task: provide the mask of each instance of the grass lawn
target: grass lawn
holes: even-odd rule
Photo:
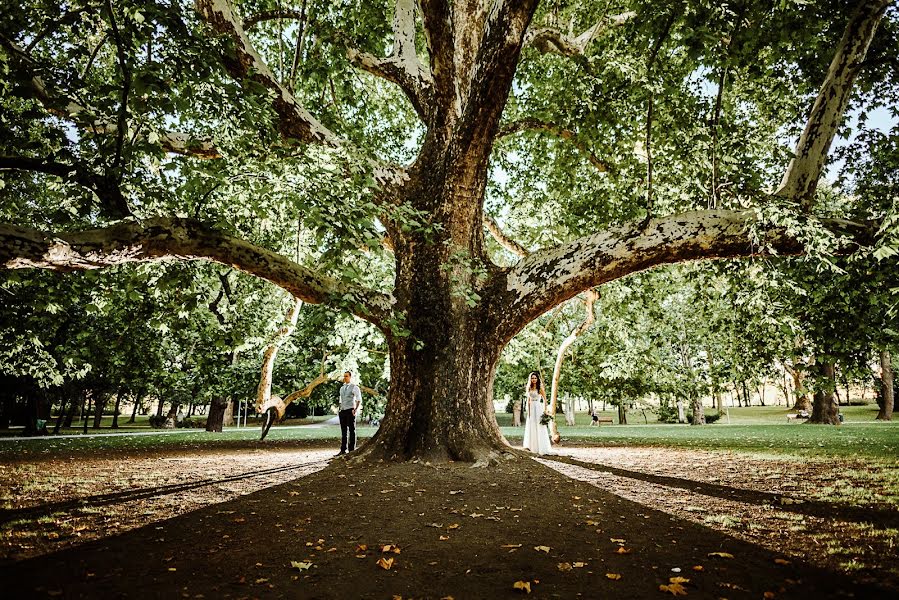
[[[703,427],[663,424],[653,420],[654,415],[647,413],[647,419],[639,412],[629,413],[630,425],[605,425],[589,427],[590,415],[578,414],[576,427],[565,427],[563,415],[557,416],[563,440],[606,446],[672,447],[745,452],[780,455],[878,459],[895,462],[899,453],[899,422],[885,423],[873,421],[877,411],[875,405],[841,407],[846,420],[842,427],[788,423],[785,416],[789,411],[784,407],[730,408],[728,418]],[[231,446],[242,443],[261,448],[270,442],[284,444],[294,440],[339,440],[340,432],[337,426],[313,427],[298,427],[294,425],[313,424],[312,419],[288,421],[285,425],[272,428],[265,442],[259,442],[259,425],[251,419],[247,428],[228,428],[222,435],[195,429],[187,429],[144,435],[76,438],[34,438],[0,442],[0,459],[21,458],[28,455],[50,455],[72,451],[114,449],[128,451],[156,450],[169,447],[208,448]],[[511,414],[499,413],[497,419],[503,433],[514,445],[520,440],[524,429],[511,427]],[[372,427],[357,427],[359,439],[369,438],[375,431]],[[617,420],[617,412],[606,411],[600,414]],[[110,429],[92,430],[88,433],[112,433]],[[327,418],[318,416],[314,420],[319,423]],[[139,430],[152,431],[144,424]]]

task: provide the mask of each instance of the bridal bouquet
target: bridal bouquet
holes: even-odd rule
[[[543,425],[549,425],[550,422],[554,420],[554,419],[553,415],[546,413],[545,413],[541,416],[540,420],[540,424]]]

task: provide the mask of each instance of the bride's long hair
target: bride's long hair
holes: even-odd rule
[[[525,390],[526,394],[531,390],[531,377],[535,375],[537,379],[536,384],[536,392],[543,392],[542,380],[539,373],[537,371],[533,371],[529,373],[525,386]]]

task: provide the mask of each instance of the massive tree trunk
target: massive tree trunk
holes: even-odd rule
[[[889,351],[884,350],[880,352],[881,378],[881,402],[880,409],[876,418],[878,420],[891,421],[894,404],[894,379],[891,361],[891,355]]]
[[[819,376],[816,385],[811,417],[807,423],[839,425],[839,406],[835,400],[834,389],[834,362],[818,361],[816,365]]]
[[[205,430],[208,432],[221,432],[223,429],[224,419],[226,410],[230,405],[229,397],[219,396],[215,396],[211,401],[207,417]]]

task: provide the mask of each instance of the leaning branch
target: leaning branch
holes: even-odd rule
[[[798,255],[806,252],[803,243],[781,228],[768,228],[755,237],[751,227],[757,223],[757,214],[753,211],[709,210],[689,212],[651,219],[648,223],[633,221],[625,225],[584,237],[529,256],[507,270],[504,290],[499,290],[498,305],[493,313],[498,315],[501,340],[508,340],[528,323],[546,311],[585,290],[639,271],[666,264],[695,260],[748,257],[763,255]],[[839,220],[826,220],[821,223],[836,236],[849,239],[853,242],[838,251],[848,253],[860,245],[870,245],[875,238],[877,227],[875,223],[861,223]]]
[[[796,147],[795,156],[790,162],[775,195],[792,199],[799,202],[805,211],[809,211],[815,195],[816,187],[828,155],[830,146],[847,108],[854,80],[862,68],[868,48],[873,38],[880,20],[892,0],[861,0],[845,28],[826,76]]]
[[[524,40],[524,45],[533,47],[541,53],[551,53],[569,57],[581,56],[585,54],[588,47],[602,32],[609,28],[623,25],[636,16],[635,12],[629,11],[599,21],[579,35],[575,36],[571,33],[566,34],[554,27],[541,27],[529,29]]]
[[[592,166],[600,172],[606,172],[610,170],[608,164],[598,158],[584,141],[572,130],[550,122],[532,118],[524,118],[507,124],[501,127],[496,136],[498,138],[504,137],[525,131],[537,131],[544,132],[571,142],[578,151],[585,156]]]
[[[335,146],[339,144],[338,138],[306,110],[286,87],[280,83],[255,49],[234,12],[230,0],[196,0],[195,5],[198,13],[211,27],[214,31],[229,38],[233,44],[233,51],[227,52],[221,58],[223,65],[230,75],[238,81],[251,81],[275,93],[272,107],[278,116],[277,122],[278,128],[283,138]]]
[[[415,45],[415,0],[396,0],[393,24],[394,45],[390,55],[382,59],[354,48],[347,48],[348,59],[357,66],[377,76],[397,84],[404,92],[421,118],[427,122],[430,115],[431,97],[433,81],[430,72],[418,58]]]
[[[516,241],[504,233],[495,220],[491,217],[484,215],[484,223],[488,230],[497,242],[507,250],[521,257],[525,257],[529,255],[529,251]]]
[[[0,269],[38,268],[60,271],[93,270],[129,263],[161,261],[167,259],[206,260],[230,266],[274,283],[304,302],[329,305],[352,313],[380,327],[389,318],[392,302],[390,296],[362,287],[344,283],[306,268],[277,253],[223,233],[194,220],[181,218],[153,218],[143,222],[125,221],[100,229],[52,234],[10,224],[0,224]]]

